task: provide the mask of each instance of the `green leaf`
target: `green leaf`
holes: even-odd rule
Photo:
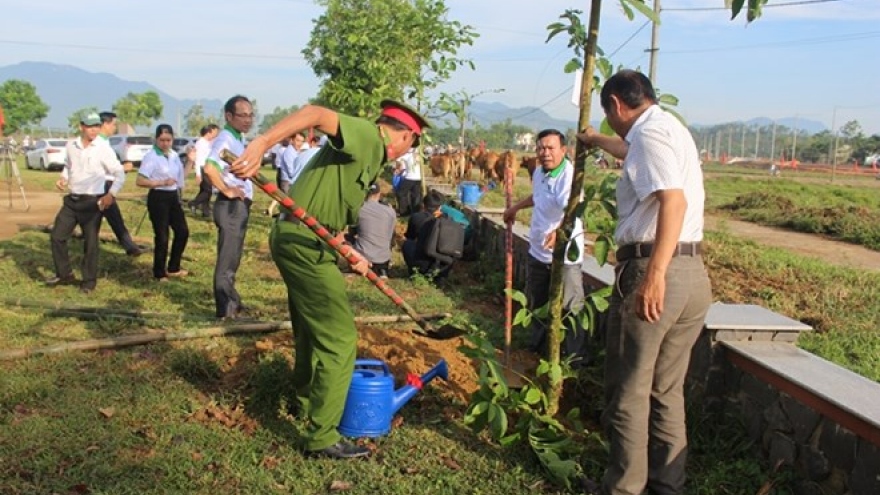
[[[580,249],[577,243],[570,243],[566,253],[567,259],[572,262],[574,262],[578,260],[581,254]]]
[[[669,94],[661,94],[658,98],[659,102],[665,105],[676,106],[679,104],[679,100],[676,96]]]
[[[661,20],[654,11],[652,7],[650,7],[644,3],[644,0],[621,0],[621,5],[626,4],[630,5],[638,11],[652,22],[660,26]],[[630,15],[629,18],[631,20],[634,18]]]
[[[608,242],[605,238],[600,237],[595,240],[593,247],[593,254],[597,261],[600,265],[604,265],[607,260],[608,254],[610,250],[610,246]]]
[[[613,136],[617,134],[611,127],[606,118],[602,118],[604,119],[600,122],[599,132],[604,135]]]
[[[524,398],[524,402],[531,405],[538,404],[541,400],[543,395],[541,391],[535,388],[530,387],[525,394]]]
[[[564,67],[564,73],[569,74],[574,72],[583,67],[581,60],[576,58],[572,58]]]
[[[508,427],[508,420],[506,412],[498,404],[492,404],[490,408],[489,421],[490,432],[493,438],[500,439],[506,434]]]
[[[732,0],[730,7],[731,7],[731,20],[735,19],[739,14],[746,0]]]

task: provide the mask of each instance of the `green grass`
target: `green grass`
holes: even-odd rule
[[[707,191],[707,209],[749,221],[809,233],[821,234],[832,238],[857,244],[880,251],[880,225],[877,221],[880,209],[880,184],[872,177],[862,177],[846,180],[846,184],[830,184],[828,175],[816,177],[799,173],[779,178],[761,177],[756,179],[753,175],[710,174],[705,182]]]
[[[404,422],[387,437],[373,442],[378,454],[364,462],[337,462],[304,458],[298,449],[299,423],[284,413],[291,394],[289,348],[255,352],[256,336],[157,344],[114,351],[58,354],[0,363],[0,494],[64,493],[123,494],[232,493],[327,493],[333,481],[351,483],[350,494],[473,493],[560,493],[544,483],[539,467],[524,449],[499,449],[462,426],[463,405],[428,387],[401,412]],[[47,235],[28,231],[0,244],[0,314],[4,349],[160,330],[191,329],[214,325],[211,280],[214,246],[213,224],[189,217],[192,239],[184,263],[194,276],[162,285],[152,281],[149,254],[132,261],[115,243],[102,243],[98,291],[86,297],[71,287],[44,288],[39,281],[52,272]],[[718,301],[756,303],[816,326],[820,331],[804,337],[801,346],[880,381],[880,339],[876,338],[880,284],[876,275],[836,268],[722,235],[709,236],[707,260]],[[698,415],[691,417],[692,451],[688,494],[755,493],[772,475],[762,466],[737,417],[711,422]],[[438,288],[422,280],[404,280],[399,256],[391,284],[420,312],[453,311],[457,322],[476,326],[500,346],[503,322],[500,311],[503,266],[500,260],[483,260],[457,268],[450,283]],[[261,212],[268,202],[261,196],[254,208],[238,288],[263,321],[287,318],[284,287],[265,247],[269,221]],[[109,318],[97,321],[55,316],[37,305],[61,303],[185,315],[134,321]],[[350,296],[356,315],[397,314],[401,312],[362,278],[349,279]],[[595,365],[582,375],[575,400],[589,416],[601,407],[601,369]],[[595,434],[583,462],[592,476],[599,474],[605,456]],[[142,217],[144,205],[136,198],[120,202],[130,228]],[[27,186],[44,183],[45,172],[23,172]],[[76,264],[82,244],[74,240],[71,249]],[[784,482],[770,493],[789,493]],[[286,333],[276,339],[289,344]],[[412,352],[426,352],[413,344]]]

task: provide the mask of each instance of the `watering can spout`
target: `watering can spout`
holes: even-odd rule
[[[393,412],[396,412],[414,396],[425,385],[438,376],[444,380],[448,380],[448,369],[446,361],[441,359],[436,365],[422,376],[411,374],[407,377],[407,384],[396,391],[392,405]]]

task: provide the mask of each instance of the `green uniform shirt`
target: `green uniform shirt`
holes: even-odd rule
[[[337,231],[357,222],[358,214],[370,185],[378,176],[386,160],[384,142],[376,125],[365,119],[339,114],[339,129],[336,137],[332,138],[309,162],[289,192],[294,201],[327,227]]]

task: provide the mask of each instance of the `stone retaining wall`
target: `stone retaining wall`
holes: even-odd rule
[[[689,396],[698,398],[709,414],[733,410],[738,411],[744,419],[750,438],[754,441],[759,454],[767,461],[767,468],[772,470],[778,465],[792,466],[802,477],[797,483],[797,495],[880,495],[880,446],[855,434],[816,410],[810,399],[796,400],[781,389],[786,387],[774,378],[762,380],[732,364],[721,341],[784,343],[792,347],[803,328],[785,328],[777,326],[779,318],[772,318],[765,329],[758,321],[752,329],[717,328],[705,331],[694,348],[687,383]],[[479,252],[484,254],[484,260],[503,260],[505,251],[504,227],[498,214],[482,215],[473,209],[464,208],[475,228]],[[514,287],[522,287],[525,280],[525,269],[528,244],[523,235],[514,235]],[[607,273],[595,274],[585,273],[585,289],[595,289],[608,279]],[[880,418],[880,410],[870,412]]]

